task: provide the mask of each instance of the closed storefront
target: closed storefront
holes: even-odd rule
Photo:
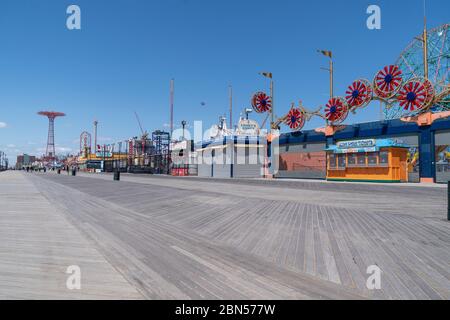
[[[197,149],[198,159],[198,175],[202,177],[229,178],[258,178],[263,176],[264,172],[263,168],[265,159],[266,149],[265,137],[257,137],[235,136],[213,141],[202,148]]]
[[[213,173],[214,177],[219,178],[230,178],[231,176],[231,165],[229,161],[227,163],[226,154],[227,150],[226,147],[218,147],[213,150]]]
[[[264,144],[258,144],[252,143],[247,145],[243,144],[235,148],[235,154],[243,154],[244,156],[242,163],[235,158],[235,163],[233,167],[233,176],[236,178],[246,178],[263,177],[264,173],[263,168],[266,150]]]
[[[205,149],[197,151],[198,159],[198,176],[201,177],[212,177],[213,173],[212,174],[212,169],[213,169],[211,164],[212,162],[212,150],[208,149]]]
[[[288,144],[280,146],[279,166],[279,170],[276,176],[280,178],[296,178],[319,179],[326,179],[326,155],[325,151],[326,146],[325,143],[302,143],[300,144]]]

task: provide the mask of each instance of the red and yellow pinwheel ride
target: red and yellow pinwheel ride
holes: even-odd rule
[[[263,113],[271,110],[272,106],[272,100],[270,96],[263,92],[258,92],[253,95],[251,102],[253,109],[258,113]]]
[[[409,111],[420,111],[424,110],[429,107],[433,100],[434,96],[434,90],[433,86],[429,80],[417,78],[414,78],[406,83],[400,90],[398,96],[398,100],[400,105],[404,110]]]
[[[326,106],[325,111],[325,118],[333,125],[339,124],[343,122],[347,117],[349,109],[347,102],[342,98],[340,97],[335,97],[330,99]]]
[[[285,120],[285,124],[292,130],[296,131],[300,131],[304,126],[305,122],[305,117],[304,113],[299,109],[301,108],[291,108],[291,109],[286,116]]]
[[[384,99],[388,99],[393,97],[397,93],[401,86],[403,81],[402,76],[402,72],[397,65],[391,65],[385,67],[376,74],[374,81],[374,90],[377,96]]]
[[[346,92],[346,100],[350,108],[350,109],[363,108],[369,104],[373,97],[373,90],[371,85],[369,81],[364,79],[360,79],[353,82],[348,88]]]

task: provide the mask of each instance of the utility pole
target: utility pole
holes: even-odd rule
[[[334,94],[334,75],[333,64],[333,60],[331,57],[329,62],[330,64],[330,98],[333,98]]]
[[[322,50],[317,50],[317,51],[325,56],[329,57],[329,68],[321,68],[321,69],[329,71],[330,81],[330,99],[333,98],[334,94],[333,93],[333,80],[334,75],[333,64],[332,51]]]
[[[229,87],[229,118],[230,130],[234,129],[233,128],[232,115],[232,105],[233,89],[231,85]]]
[[[98,121],[96,120],[95,119],[93,123],[94,127],[94,151],[98,150],[97,149],[97,131]]]
[[[330,94],[330,99],[332,99],[334,95],[333,89],[334,85],[333,86],[334,78],[334,68],[333,64],[332,51],[324,50],[317,50],[317,51],[325,56],[329,57],[329,68],[321,68],[321,69],[329,71],[329,75],[330,81],[329,79],[330,85],[330,90],[329,88]],[[327,126],[328,124],[328,120],[326,120]]]
[[[170,139],[172,139],[173,129],[173,122],[174,96],[174,79],[171,79],[170,84]]]

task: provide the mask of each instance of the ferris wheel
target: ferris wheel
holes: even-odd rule
[[[415,38],[405,49],[398,58],[395,65],[399,68],[398,73],[402,79],[402,86],[398,88],[401,96],[402,90],[410,91],[415,89],[414,93],[418,96],[414,104],[406,97],[406,101],[401,99],[392,104],[386,104],[384,114],[386,119],[394,119],[406,116],[410,116],[420,112],[422,106],[429,107],[425,104],[432,102],[426,100],[432,97],[439,97],[433,100],[430,110],[434,112],[446,111],[450,111],[450,95],[444,93],[449,89],[450,81],[450,41],[449,28],[450,24],[445,24],[427,32],[428,38],[428,79],[425,79],[423,57],[424,43],[422,35]],[[429,91],[434,88],[434,92]]]

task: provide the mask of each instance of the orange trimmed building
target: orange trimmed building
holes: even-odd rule
[[[342,141],[326,149],[327,155],[327,180],[334,181],[352,181],[383,182],[396,183],[408,181],[408,167],[407,162],[409,146],[401,142],[394,139],[365,139],[363,140]]]

